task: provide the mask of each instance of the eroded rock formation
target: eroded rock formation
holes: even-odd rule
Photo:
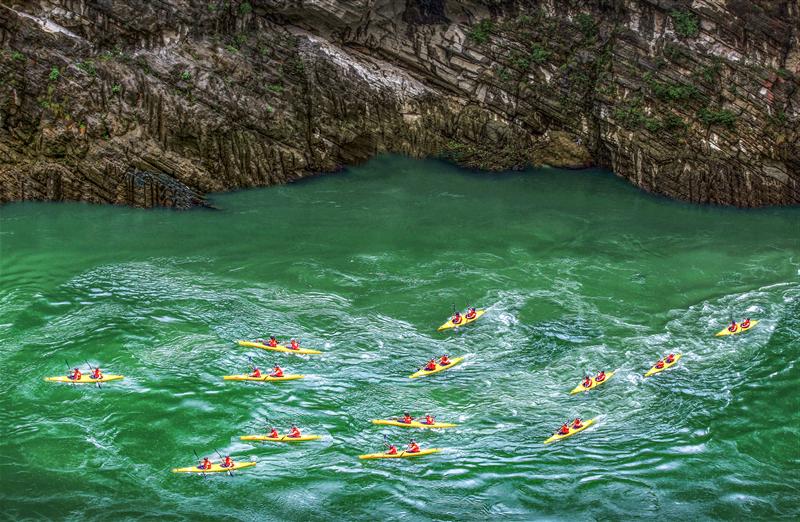
[[[206,192],[281,183],[364,160],[384,150],[418,156],[443,155],[465,165],[494,170],[545,164],[568,167],[605,166],[645,190],[693,202],[751,206],[800,203],[800,9],[794,1],[742,0],[455,1],[433,0],[211,0],[2,0],[0,16],[0,202],[27,199],[68,200],[187,208],[201,203]]]

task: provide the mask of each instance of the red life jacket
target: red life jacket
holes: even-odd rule
[[[671,353],[666,359],[666,363],[670,363],[674,362],[674,357]]]
[[[258,378],[262,376],[260,369],[256,368],[251,375],[251,377]]]
[[[738,328],[736,323],[734,322],[728,327],[728,331],[733,332],[735,332],[737,329]]]
[[[580,420],[578,419],[577,418],[574,422],[573,420],[572,429],[578,429],[582,427],[582,424]]]
[[[276,347],[278,344],[276,340],[274,339],[270,339],[268,342],[268,346],[272,347]]]
[[[269,435],[270,438],[279,438],[279,435],[276,429],[274,428],[273,427]]]
[[[749,328],[750,326],[750,319],[746,319],[745,321],[740,324],[740,327],[744,329]]]
[[[660,369],[664,367],[664,362],[663,360],[659,360],[655,365],[656,368]]]
[[[410,423],[414,420],[413,419],[411,416],[408,415],[405,415],[402,421],[402,422],[411,424]]]
[[[430,361],[425,367],[424,369],[427,371],[432,371],[436,369],[436,365],[435,361]]]
[[[301,437],[301,433],[299,429],[295,427],[296,428],[292,428],[289,434],[289,437],[293,438],[297,438]]]
[[[204,460],[202,464],[202,468],[205,469],[211,469],[212,465],[212,463],[206,458],[204,458]]]
[[[290,348],[294,350],[299,350],[299,344],[294,340],[292,340],[291,343]]]
[[[445,356],[444,355],[441,359],[439,364],[443,366],[449,365],[451,361]]]
[[[82,374],[79,370],[75,369],[73,373],[73,380],[79,380],[82,378]]]
[[[229,458],[231,457],[225,457],[224,464],[223,462],[223,467],[232,467],[233,465],[233,461]]]
[[[410,443],[408,452],[411,453],[416,453],[420,451],[420,447],[415,443]]]
[[[430,425],[435,424],[435,421],[433,417],[429,415],[426,415],[425,422],[425,423]]]
[[[397,454],[397,450],[396,446],[392,445],[390,445],[387,454],[391,455],[395,455]]]
[[[592,383],[591,379],[587,378],[582,382],[583,387],[587,388],[591,387]]]
[[[102,378],[102,374],[99,368],[95,368],[93,371],[92,375],[92,379],[100,379]]]
[[[602,382],[605,378],[605,374],[606,373],[602,372],[598,374],[595,379],[596,382]]]
[[[568,434],[570,431],[569,427],[565,424],[559,429],[560,434]]]
[[[471,311],[467,312],[466,317],[468,319],[474,319],[476,316],[476,312],[473,310],[469,310]]]
[[[454,324],[459,324],[462,322],[462,318],[460,314],[457,314],[456,316],[455,314],[451,320],[451,322]]]
[[[280,367],[276,367],[271,375],[273,377],[283,377],[284,375],[282,370]]]

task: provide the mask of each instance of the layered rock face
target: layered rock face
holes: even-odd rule
[[[0,5],[0,202],[28,199],[67,200],[185,208],[204,204],[204,193],[288,182],[319,172],[333,171],[381,152],[444,156],[458,163],[489,171],[545,164],[563,167],[605,166],[644,190],[691,202],[749,206],[800,204],[800,8],[795,1],[743,0],[452,1],[436,0],[250,0],[4,0]]]

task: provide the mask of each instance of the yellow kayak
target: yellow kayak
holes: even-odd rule
[[[456,427],[458,424],[446,423],[442,423],[438,422],[431,424],[415,421],[408,423],[395,420],[388,420],[376,419],[371,421],[374,425],[381,425],[411,428],[449,428]]]
[[[284,381],[301,379],[305,377],[304,375],[294,374],[288,374],[281,377],[272,377],[268,376],[256,377],[252,377],[248,374],[243,374],[239,375],[231,375],[222,377],[224,380],[239,381],[266,381],[270,382],[277,381]]]
[[[659,369],[655,365],[643,375],[646,377],[652,376],[665,370],[675,365],[679,361],[683,354],[675,354],[674,362],[670,363],[665,363],[664,367]]]
[[[440,452],[442,448],[433,448],[429,449],[425,449],[415,453],[410,453],[406,451],[398,452],[397,454],[391,455],[384,453],[379,453],[359,455],[359,459],[371,459],[394,458],[406,458],[422,456]]]
[[[584,430],[590,426],[594,424],[596,419],[592,419],[584,422],[582,427],[577,429],[570,428],[570,432],[563,435],[559,434],[555,434],[546,440],[545,439],[544,444],[547,444],[561,440],[569,437]]]
[[[180,468],[174,468],[170,471],[174,473],[216,473],[232,471],[255,466],[257,462],[234,462],[233,466],[225,468],[218,464],[212,464],[211,469],[200,469],[195,466]]]
[[[572,394],[576,394],[584,391],[588,391],[597,387],[603,384],[612,378],[615,372],[614,371],[606,373],[606,377],[603,381],[597,382],[595,378],[591,378],[591,385],[588,387],[584,387],[582,383],[580,384],[569,393]]]
[[[730,331],[727,327],[715,334],[715,336],[724,336],[735,335],[740,333],[744,333],[748,331],[753,329],[759,322],[758,320],[754,320],[750,322],[750,326],[746,328],[742,328],[739,324],[736,325],[736,329],[734,331]]]
[[[248,435],[244,436],[240,436],[240,440],[251,441],[259,441],[282,442],[299,442],[317,440],[322,437],[318,435],[306,435],[299,437],[290,437],[287,435],[283,435],[276,438],[270,437],[266,435]]]
[[[467,319],[463,313],[462,316],[462,321],[460,324],[456,325],[452,323],[452,318],[438,328],[437,327],[437,331],[441,331],[458,327],[464,326],[479,319],[485,312],[485,310],[476,310],[476,316],[472,319]]]
[[[409,378],[413,379],[430,375],[446,370],[455,366],[463,361],[464,357],[458,357],[451,359],[450,365],[442,366],[436,363],[436,369],[429,371],[423,369],[416,372],[410,375]]]
[[[246,347],[252,347],[276,352],[300,354],[321,354],[322,352],[317,350],[302,348],[295,350],[283,345],[277,345],[275,348],[264,344],[250,341],[240,340],[236,342],[241,346]]]
[[[76,380],[71,379],[65,376],[48,377],[43,380],[50,382],[70,383],[79,384],[88,384],[101,383],[118,380],[122,380],[125,376],[108,374],[103,376],[99,379],[93,379],[88,375],[82,375],[80,379]]]

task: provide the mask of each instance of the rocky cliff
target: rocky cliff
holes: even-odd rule
[[[187,208],[202,203],[206,192],[283,183],[364,160],[384,150],[417,156],[442,155],[464,165],[495,170],[546,164],[565,167],[605,166],[644,190],[692,202],[752,206],[800,203],[800,8],[796,1],[742,0],[453,1],[437,0],[125,0],[0,0],[0,201],[41,199]]]

